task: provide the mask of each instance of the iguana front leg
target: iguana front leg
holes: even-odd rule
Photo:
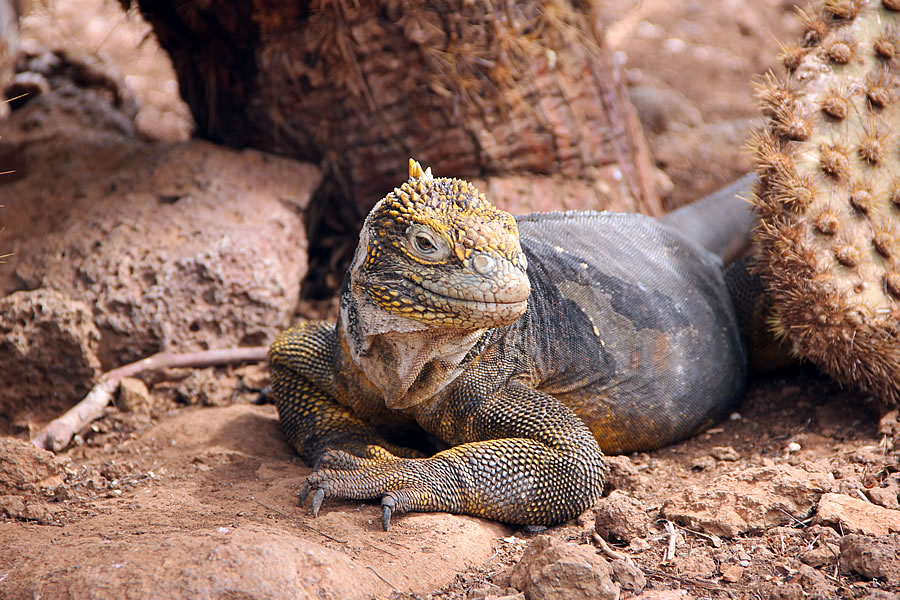
[[[410,457],[423,456],[419,452],[390,443],[377,434],[348,408],[338,403],[333,396],[333,357],[337,347],[334,323],[315,321],[296,326],[280,334],[270,347],[269,358],[274,402],[278,409],[281,426],[288,442],[308,464],[316,466],[325,452],[332,449],[340,449],[357,456],[377,461],[394,459],[398,456]]]
[[[484,517],[516,524],[553,524],[572,518],[591,506],[600,497],[605,471],[600,450],[590,431],[574,413],[552,397],[513,381],[489,397],[479,397],[478,391],[461,384],[444,403],[419,408],[417,417],[422,426],[454,446],[427,458],[378,461],[356,457],[344,452],[328,452],[318,468],[308,479],[300,498],[314,491],[312,509],[315,515],[326,497],[364,499],[382,497],[382,524],[386,531],[393,513],[412,511],[440,511]]]

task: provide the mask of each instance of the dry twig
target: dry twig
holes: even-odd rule
[[[693,586],[706,590],[720,592],[731,593],[732,591],[717,585],[713,582],[694,578],[680,576],[651,568],[644,568],[643,570],[648,576],[660,579],[667,579],[679,582],[681,584]]]
[[[370,570],[383,582],[389,586],[396,591],[400,590],[396,586],[386,579],[381,575],[371,566],[367,564],[366,568]]]
[[[161,352],[136,362],[114,369],[103,374],[98,382],[82,400],[63,415],[52,421],[32,439],[32,443],[38,447],[58,452],[67,447],[73,436],[81,431],[90,423],[102,416],[105,408],[110,402],[122,379],[148,371],[169,368],[193,368],[249,362],[257,362],[267,360],[267,347],[246,347],[221,350],[212,350],[184,353]]]
[[[593,541],[597,544],[604,555],[613,560],[621,559],[633,565],[634,563],[630,556],[624,553],[616,551],[598,533],[594,532],[593,531],[592,536]]]
[[[318,534],[328,539],[341,544],[346,544],[349,542],[334,537],[326,533],[292,517],[286,513],[276,508],[264,504],[254,497],[251,497],[252,500],[261,506],[278,514],[284,517],[298,525]]]

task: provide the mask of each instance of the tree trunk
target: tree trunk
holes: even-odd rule
[[[322,164],[340,196],[353,201],[360,216],[406,176],[407,159],[412,155],[439,175],[475,178],[534,176],[551,178],[551,184],[535,188],[560,197],[556,206],[640,210],[657,215],[661,210],[645,142],[621,80],[597,29],[590,3],[566,0],[474,2],[467,0],[325,0],[292,3],[271,1],[139,0],[140,7],[174,61],[184,97],[193,110],[201,136],[238,147],[246,145]],[[497,191],[522,192],[522,181],[497,187]],[[544,199],[537,206],[554,204]]]

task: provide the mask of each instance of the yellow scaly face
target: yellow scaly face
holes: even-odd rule
[[[530,286],[526,273],[527,261],[520,247],[516,222],[510,214],[495,207],[470,183],[458,179],[434,177],[411,159],[409,180],[390,193],[375,206],[366,221],[368,244],[363,265],[367,291],[374,302],[386,311],[438,327],[471,328],[497,327],[512,323],[525,313]]]

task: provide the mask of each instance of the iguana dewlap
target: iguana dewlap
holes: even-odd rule
[[[605,471],[602,453],[650,449],[685,438],[727,414],[742,390],[746,376],[745,355],[719,258],[657,220],[634,214],[569,212],[513,217],[491,205],[472,185],[457,179],[435,178],[411,161],[411,179],[374,206],[362,229],[358,251],[343,285],[339,323],[311,322],[289,329],[270,346],[273,394],[286,438],[314,469],[301,496],[313,492],[314,514],[325,498],[382,498],[385,529],[393,511],[448,511],[521,524],[552,524],[574,517],[600,499]],[[406,447],[404,435],[419,428],[441,440],[448,448],[426,458]]]

